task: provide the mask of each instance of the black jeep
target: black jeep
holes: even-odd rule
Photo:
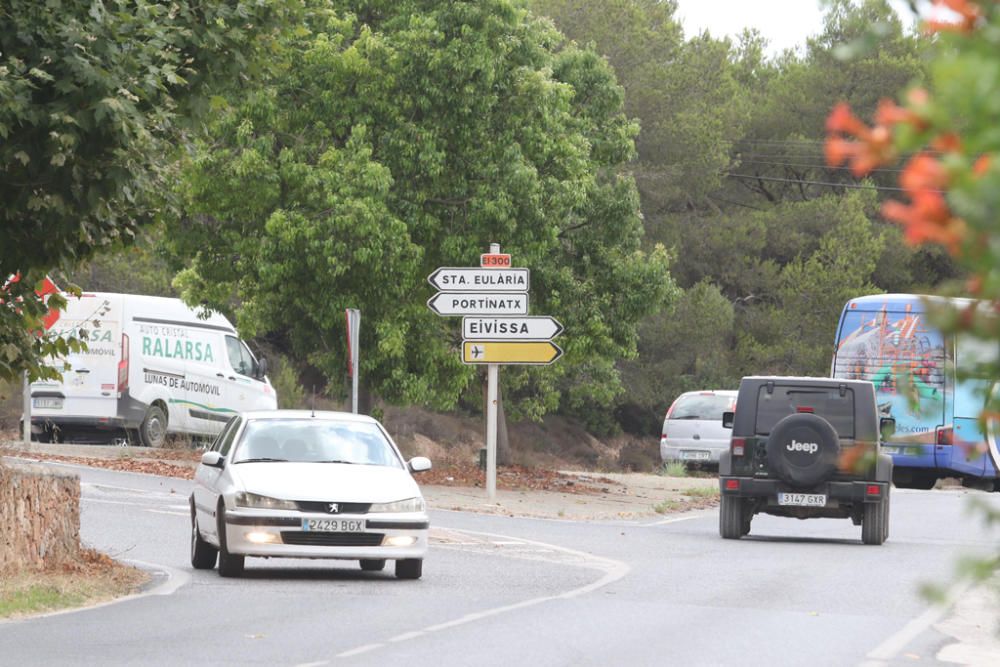
[[[760,513],[803,519],[815,517],[848,518],[861,527],[864,544],[881,544],[888,538],[890,481],[892,472],[892,458],[880,451],[880,439],[889,435],[896,425],[893,419],[879,416],[872,382],[824,378],[755,376],[741,379],[735,412],[724,413],[723,425],[732,429],[730,449],[720,457],[720,533],[723,538],[737,539],[750,532],[753,515]]]

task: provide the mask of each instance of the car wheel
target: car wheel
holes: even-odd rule
[[[213,546],[202,539],[198,525],[194,506],[192,501],[191,508],[191,522],[192,526],[191,539],[191,564],[194,569],[212,570],[215,566],[218,554],[218,550]]]
[[[384,569],[386,564],[386,559],[360,559],[360,566],[363,571],[380,571]]]
[[[218,570],[221,577],[238,577],[242,575],[244,571],[245,561],[245,556],[236,554],[231,554],[228,550],[226,543],[225,509],[224,504],[220,499],[217,515],[218,533],[219,539],[218,562]]]
[[[160,447],[165,443],[167,428],[167,417],[163,409],[155,404],[148,409],[139,429],[139,436],[142,445],[146,447]]]
[[[419,579],[422,575],[422,559],[401,559],[396,561],[395,566],[395,576],[400,579]]]
[[[867,503],[864,504],[862,523],[862,540],[864,544],[875,545],[882,545],[886,539],[888,532],[888,512],[886,498],[877,502]]]
[[[742,498],[731,496],[723,495],[720,500],[719,528],[721,537],[725,539],[738,539],[744,534],[743,529],[744,525],[743,508],[744,503]],[[749,522],[747,522],[747,532],[749,532]]]

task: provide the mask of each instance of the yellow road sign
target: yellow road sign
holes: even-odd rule
[[[518,342],[476,341],[464,340],[463,345],[463,362],[469,364],[532,364],[545,365],[550,364],[562,355],[562,349],[550,341]]]

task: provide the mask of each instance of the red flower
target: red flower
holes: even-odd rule
[[[827,162],[832,166],[838,166],[849,161],[852,173],[857,177],[864,176],[875,168],[892,160],[895,154],[891,144],[891,132],[883,125],[878,125],[873,128],[867,126],[854,115],[846,103],[839,103],[833,109],[827,120],[826,127],[828,134],[825,150]],[[837,133],[852,135],[861,141],[849,141],[834,134]]]
[[[912,244],[930,242],[943,244],[954,254],[965,237],[967,229],[965,221],[953,216],[942,192],[949,182],[949,176],[940,162],[926,153],[920,153],[909,161],[900,179],[900,183],[911,200],[911,205],[906,205],[897,201],[887,201],[882,208],[883,217],[903,225],[906,240]]]
[[[934,0],[934,10],[940,11],[943,7],[958,15],[959,21],[944,21],[936,19],[930,19],[924,23],[925,32],[970,32],[975,28],[976,24],[983,15],[982,9],[977,3],[966,0]]]

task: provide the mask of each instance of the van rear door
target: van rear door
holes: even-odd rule
[[[114,418],[117,414],[117,396],[118,368],[121,357],[121,300],[102,295],[84,295],[79,298],[69,295],[67,307],[52,328],[52,332],[65,337],[75,336],[86,342],[87,350],[70,354],[65,360],[69,368],[62,371],[60,362],[55,362],[63,374],[63,382],[39,382],[32,385],[32,416],[49,418],[57,424],[62,419],[85,418]]]

